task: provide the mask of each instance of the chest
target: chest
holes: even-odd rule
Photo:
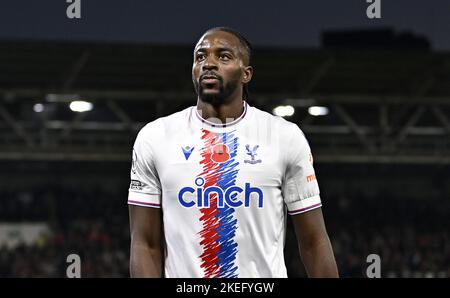
[[[206,130],[180,132],[176,137],[166,138],[163,144],[157,144],[160,149],[156,152],[157,170],[163,190],[174,191],[183,186],[193,184],[198,177],[203,177],[208,184],[226,187],[228,185],[243,185],[247,183],[261,187],[278,187],[281,183],[283,172],[283,153],[276,142],[271,141],[252,133],[235,131],[219,133]]]

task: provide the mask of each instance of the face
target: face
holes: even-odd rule
[[[250,81],[252,73],[252,69],[248,64],[246,53],[238,38],[228,32],[220,31],[210,31],[203,35],[197,44],[194,50],[194,57],[192,73],[192,78],[196,93],[202,101],[213,104],[215,106],[228,102],[237,96],[242,97],[242,86]]]

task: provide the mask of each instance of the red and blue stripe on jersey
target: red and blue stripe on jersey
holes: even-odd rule
[[[217,194],[211,194],[209,207],[200,209],[201,213],[200,221],[202,222],[202,229],[199,233],[201,238],[200,243],[203,249],[203,253],[199,256],[201,260],[201,268],[203,269],[205,278],[223,277],[228,278],[238,277],[236,259],[236,255],[238,251],[238,246],[235,240],[237,225],[237,220],[234,215],[235,209],[227,205],[221,208],[217,207]],[[237,175],[239,171],[238,167],[239,163],[235,159],[238,147],[238,139],[233,132],[221,133],[216,133],[203,129],[202,132],[202,139],[204,143],[201,154],[202,158],[201,163],[203,167],[203,171],[200,175],[205,181],[203,189],[212,186],[217,186],[224,190],[235,184]],[[213,156],[218,153],[215,148],[224,148],[220,153],[220,159]]]

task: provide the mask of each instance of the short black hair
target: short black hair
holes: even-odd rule
[[[253,48],[249,40],[236,30],[229,27],[214,27],[204,32],[217,31],[221,31],[229,33],[233,35],[238,38],[241,44],[245,50],[248,58],[248,65],[252,65]],[[244,99],[248,101],[249,97],[248,84],[247,82],[243,87],[243,95]]]

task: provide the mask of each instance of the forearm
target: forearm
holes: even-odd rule
[[[303,245],[300,249],[300,254],[302,258],[305,268],[309,277],[320,278],[318,277],[329,278],[339,277],[338,271],[331,244],[328,237],[324,237],[315,241],[308,245]]]
[[[147,245],[132,242],[131,246],[130,269],[130,273],[132,278],[158,278],[162,277],[162,258],[161,249],[157,248],[151,248]]]

